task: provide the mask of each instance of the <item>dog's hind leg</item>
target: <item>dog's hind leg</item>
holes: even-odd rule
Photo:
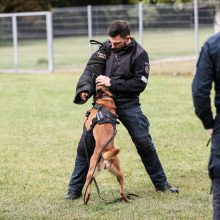
[[[119,161],[117,157],[116,157],[113,163],[112,163],[110,168],[109,169],[110,172],[115,175],[119,183],[120,187],[120,193],[121,197],[125,202],[129,202],[129,201],[124,191],[124,178],[120,168]]]
[[[120,193],[121,197],[125,202],[129,202],[129,201],[124,191],[124,178],[121,172],[118,172],[117,179],[120,185]]]

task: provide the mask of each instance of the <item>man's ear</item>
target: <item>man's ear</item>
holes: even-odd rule
[[[131,39],[130,35],[128,35],[125,37],[126,41],[126,45],[129,45]]]

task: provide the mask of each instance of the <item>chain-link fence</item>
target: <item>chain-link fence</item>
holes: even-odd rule
[[[45,16],[19,16],[16,21],[17,25],[18,49],[17,54],[19,63],[18,67],[26,68],[27,66],[36,69],[48,66],[47,50],[51,50],[53,54],[55,70],[66,69],[70,69],[75,66],[85,64],[91,52],[96,48],[91,48],[88,43],[90,38],[102,41],[107,40],[107,28],[112,21],[116,19],[126,19],[131,25],[132,35],[148,52],[151,60],[157,60],[180,57],[195,57],[195,13],[193,4],[175,4],[169,5],[165,4],[157,5],[141,4],[125,5],[94,6],[54,9],[52,11],[53,48],[48,48],[47,33],[47,26]],[[13,42],[13,27],[11,17],[0,17],[0,69],[13,69]],[[214,25],[219,25],[214,17],[218,14],[215,5],[205,5],[199,5],[198,10],[198,45],[200,46],[208,36],[214,33]]]

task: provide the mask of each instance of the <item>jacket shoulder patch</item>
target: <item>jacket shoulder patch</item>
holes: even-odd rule
[[[145,71],[148,76],[149,73],[149,68],[150,70],[149,63],[146,62],[145,65]]]
[[[105,53],[99,52],[98,51],[97,56],[98,58],[105,59],[106,61],[107,55]]]

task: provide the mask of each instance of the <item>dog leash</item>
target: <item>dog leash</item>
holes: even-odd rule
[[[106,202],[106,205],[109,205],[114,203],[121,202],[124,200],[120,197],[121,198],[118,198],[112,201]],[[137,194],[129,193],[127,194],[126,195],[129,200],[133,199],[131,198],[133,197],[137,197],[135,198],[139,197]]]
[[[103,46],[103,43],[99,42],[100,41],[94,40],[93,39],[89,41],[90,43],[90,44],[94,45],[98,45]]]

